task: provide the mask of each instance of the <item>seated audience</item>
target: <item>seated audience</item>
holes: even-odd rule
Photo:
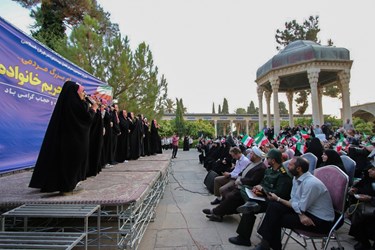
[[[245,169],[237,178],[235,182],[235,188],[231,191],[226,194],[223,194],[222,200],[218,206],[212,209],[203,209],[203,213],[207,214],[206,216],[212,221],[222,221],[223,216],[232,214],[237,213],[236,208],[244,204],[244,202],[240,192],[241,187],[244,185],[250,186],[254,186],[260,183],[263,178],[266,168],[263,163],[263,159],[265,155],[258,147],[254,146],[251,150],[250,155],[250,159],[251,163]]]
[[[292,184],[292,180],[285,169],[282,165],[281,152],[276,149],[271,149],[267,155],[267,159],[269,166],[271,167],[265,170],[264,177],[260,184],[253,186],[250,190],[257,195],[264,196],[265,193],[271,192],[276,194],[284,199],[289,199]],[[229,240],[232,244],[250,246],[251,244],[250,238],[256,218],[255,214],[265,212],[268,204],[268,200],[263,201],[257,200],[250,200],[245,191],[245,186],[241,190],[243,196],[248,201],[242,206],[238,207],[237,211],[243,214],[237,229],[238,236],[229,238]]]
[[[296,228],[308,231],[323,233],[328,233],[332,227],[335,216],[332,201],[326,186],[317,178],[309,172],[309,164],[307,160],[301,157],[294,157],[288,165],[289,172],[294,176],[293,181],[293,186],[290,199],[285,199],[271,192],[268,197],[270,201],[264,218],[258,232],[262,237],[262,242],[254,249],[259,250],[267,250],[271,248],[275,250],[281,250],[281,228]]]
[[[349,190],[349,194],[353,202],[354,197],[357,201],[355,205],[352,205],[354,211],[351,211],[352,215],[350,216],[351,224],[349,232],[349,235],[354,236],[358,243],[354,245],[354,249],[359,250],[369,249],[374,249],[375,244],[371,247],[369,240],[375,240],[375,216],[374,212],[375,202],[375,160],[374,162],[375,150],[370,157],[372,157],[372,166],[368,169],[367,174],[363,179],[356,184]]]
[[[231,191],[234,187],[234,185],[235,181],[241,172],[250,164],[250,160],[245,156],[242,154],[241,150],[237,147],[233,147],[230,149],[230,153],[232,157],[232,158],[236,160],[236,163],[233,170],[230,172],[224,172],[222,176],[219,176],[215,178],[214,183],[214,194],[217,198],[210,204],[214,205],[219,204],[221,201],[222,195],[223,193]]]
[[[332,149],[325,149],[322,155],[322,163],[319,167],[330,165],[334,165],[338,167],[345,173],[347,173],[342,160],[338,152]]]

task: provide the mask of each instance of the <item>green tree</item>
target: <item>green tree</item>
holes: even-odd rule
[[[280,44],[276,48],[277,50],[281,50],[290,43],[297,40],[310,40],[319,43],[318,34],[320,32],[319,23],[319,16],[310,16],[308,19],[304,20],[302,24],[300,24],[295,20],[285,22],[283,30],[277,29],[275,37],[277,44]],[[308,106],[308,102],[307,99],[310,92],[309,90],[302,90],[298,92],[299,97],[295,99],[297,105],[297,109],[299,114],[304,114]],[[339,88],[335,85],[330,85],[323,88],[323,95],[334,97],[341,97]],[[327,42],[329,46],[333,46],[333,41],[329,38]]]
[[[103,71],[102,63],[103,59],[103,53],[104,37],[99,32],[100,26],[98,20],[97,20],[87,15],[84,18],[83,22],[72,30],[68,43],[65,47],[56,47],[56,52],[64,56],[90,73],[97,76],[101,75]]]
[[[212,114],[213,114],[217,113],[215,111],[215,104],[213,102],[212,110]]]
[[[134,53],[130,48],[128,37],[122,37],[117,24],[111,23],[109,14],[102,9],[94,0],[83,0],[79,1],[71,0],[15,0],[23,6],[31,9],[31,15],[36,20],[32,34],[43,43],[108,84],[113,87],[113,96],[118,102],[119,106],[135,113],[143,113],[145,116],[158,119],[163,113],[166,105],[168,83],[164,75],[159,75],[158,68],[155,64],[150,47],[145,43],[140,43]],[[67,25],[71,25],[72,32],[67,40],[65,32]]]
[[[167,98],[165,103],[165,107],[164,109],[165,113],[174,113],[176,111],[175,106],[175,104],[173,100],[169,98]]]
[[[186,122],[186,134],[190,135],[195,138],[199,137],[202,134],[211,138],[213,138],[213,137],[215,133],[214,127],[212,125],[209,121],[205,121],[200,120],[196,121],[192,121]]]
[[[297,113],[301,115],[303,115],[305,112],[308,106],[308,101],[307,97],[308,95],[307,91],[301,91],[297,92],[297,97],[295,98],[295,102],[300,105],[297,106]]]
[[[319,25],[319,16],[309,16],[308,20],[304,20],[303,25],[299,24],[295,19],[289,22],[285,22],[284,26],[284,30],[277,29],[275,37],[276,41],[280,46],[275,47],[277,50],[281,50],[291,42],[298,40],[310,40],[319,43],[317,36],[320,30]]]
[[[288,114],[288,110],[286,108],[286,104],[282,101],[280,101],[279,104],[279,109],[280,115],[283,115]]]
[[[254,103],[252,100],[247,108],[247,114],[258,114],[258,108],[256,108]]]
[[[163,74],[159,79],[158,72],[158,67],[154,65],[152,53],[148,45],[141,43],[134,53],[131,62],[131,54],[124,52],[123,57],[124,61],[117,67],[112,70],[112,81],[109,81],[110,85],[114,87],[114,98],[118,99],[120,104],[126,106],[127,109],[137,113],[142,113],[150,117],[161,117],[167,96],[167,82]],[[128,62],[131,66],[129,74],[126,77],[126,71],[128,66]],[[111,54],[115,54],[117,50],[113,49]]]
[[[218,110],[218,114],[221,114],[222,113],[221,106],[219,103]]]
[[[369,135],[373,134],[374,130],[374,123],[370,122],[366,122],[362,119],[358,117],[354,117],[353,120],[353,125],[356,131],[357,130],[359,132],[364,133],[368,135]]]
[[[221,112],[223,114],[229,114],[229,109],[228,102],[226,98],[224,98],[223,103],[222,109]]]
[[[90,14],[92,10],[96,7],[95,2],[91,0],[82,0],[80,1],[70,0],[14,0],[24,7],[30,9],[30,16],[36,20],[31,31],[32,36],[49,47],[54,50],[66,42],[67,37],[65,32],[67,25],[75,26],[83,21],[84,14]]]
[[[181,136],[185,134],[185,122],[183,117],[183,113],[182,98],[180,102],[176,97],[176,116],[174,120],[175,131],[177,132],[179,136]]]
[[[183,101],[181,97],[180,100],[180,107],[181,109],[183,114],[187,113],[187,108],[183,105]]]
[[[245,109],[243,108],[238,108],[235,110],[235,114],[241,115],[245,115],[247,113]]]

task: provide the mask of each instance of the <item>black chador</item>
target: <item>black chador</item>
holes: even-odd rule
[[[153,154],[158,154],[162,153],[161,142],[161,138],[159,135],[158,131],[158,127],[155,120],[152,120],[151,124],[150,141],[150,153]]]
[[[144,154],[147,156],[151,155],[150,154],[150,136],[149,125],[147,121],[148,120],[144,120],[143,125],[144,139],[143,137],[144,141]]]
[[[102,115],[104,130],[103,143],[101,161],[101,166],[103,167],[110,162],[110,156],[111,148],[112,140],[111,142],[112,136],[111,116],[107,109],[103,110],[102,111]]]
[[[127,116],[127,114],[125,110],[121,111],[118,113],[120,124],[119,122],[121,134],[118,136],[117,147],[116,158],[115,158],[117,162],[123,162],[130,159],[129,144],[129,123],[130,123],[126,116]]]
[[[110,112],[112,125],[111,144],[111,148],[109,156],[109,163],[112,164],[116,164],[115,158],[117,149],[117,145],[118,137],[119,136],[121,132],[120,130],[118,113],[117,112],[115,108],[114,110],[114,104],[112,107],[112,111]]]
[[[102,168],[101,162],[101,158],[103,143],[103,121],[102,117],[101,112],[102,111],[98,110],[95,115],[92,124],[90,128],[89,145],[89,154],[88,169],[86,175],[86,177],[96,176],[101,170]]]
[[[183,146],[183,151],[189,151],[189,145],[190,147],[189,142],[189,137],[187,136],[184,137]]]
[[[83,88],[74,82],[66,81],[60,94],[48,125],[29,186],[33,188],[40,188],[42,192],[53,192],[57,191],[64,192],[69,192],[73,190],[78,182],[81,181],[82,174],[87,163],[89,147],[89,129],[95,113],[84,100],[82,100],[78,93],[83,93]]]
[[[142,134],[141,129],[142,123],[137,118],[133,120],[133,125],[131,130],[130,139],[130,158],[133,160],[135,160],[139,158],[141,154],[141,141],[140,141]]]

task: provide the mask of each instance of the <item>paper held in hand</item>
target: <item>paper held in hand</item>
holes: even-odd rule
[[[246,193],[250,199],[256,200],[265,201],[265,198],[263,197],[258,196],[251,190],[247,188],[245,188]]]

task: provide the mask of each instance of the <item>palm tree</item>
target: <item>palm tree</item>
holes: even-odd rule
[[[165,108],[165,112],[168,113],[174,113],[176,111],[175,106],[175,104],[173,100],[169,98],[166,99]]]

